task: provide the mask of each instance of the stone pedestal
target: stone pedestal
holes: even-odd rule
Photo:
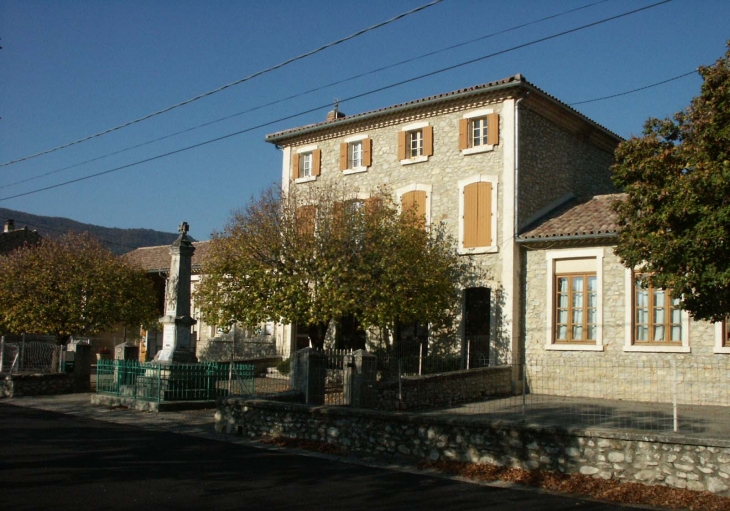
[[[375,388],[377,369],[377,358],[364,350],[358,350],[353,353],[345,356],[344,365],[344,396],[345,404],[357,408],[374,408],[377,403],[377,398]]]
[[[325,395],[326,368],[324,355],[311,348],[305,348],[294,353],[291,359],[291,385],[292,389],[302,394],[305,404],[318,405],[324,405]]]
[[[166,286],[165,307],[165,315],[159,320],[162,325],[162,349],[156,358],[157,361],[165,363],[188,363],[197,362],[191,341],[191,328],[197,321],[191,317],[191,286],[192,258],[195,248],[187,236],[188,226],[187,222],[182,222],[179,227],[180,234],[170,247],[171,263]]]

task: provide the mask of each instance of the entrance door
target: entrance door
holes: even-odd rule
[[[484,287],[475,287],[465,289],[464,320],[465,324],[464,335],[464,346],[468,359],[468,368],[489,366],[490,322],[490,301],[491,289]]]

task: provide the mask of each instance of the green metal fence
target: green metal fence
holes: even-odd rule
[[[151,362],[143,363],[133,360],[99,360],[97,366],[97,393],[155,402],[211,400],[231,394],[254,394],[254,366],[246,364],[234,364],[232,369],[229,364],[213,363],[181,364],[162,364]]]

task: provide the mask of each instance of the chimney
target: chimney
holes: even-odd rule
[[[5,222],[4,231],[6,233],[7,233],[15,230],[14,221],[15,220],[9,219]]]
[[[347,116],[343,113],[339,111],[339,102],[335,99],[334,105],[334,109],[328,112],[326,116],[326,121],[330,121],[345,117]]]

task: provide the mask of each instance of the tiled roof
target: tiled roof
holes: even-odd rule
[[[6,232],[0,232],[0,254],[6,254],[26,244],[38,244],[41,240],[41,236],[36,232],[24,228]]]
[[[264,140],[272,143],[310,131],[334,125],[348,124],[362,119],[386,114],[403,109],[414,108],[423,104],[443,101],[474,93],[482,92],[486,93],[506,88],[517,87],[523,87],[526,91],[534,92],[547,98],[613,137],[620,139],[620,137],[556,98],[527,81],[520,73],[512,76],[499,80],[456,90],[382,108],[370,111],[289,129],[267,135]]]
[[[518,238],[524,241],[538,241],[542,239],[569,238],[604,235],[608,237],[615,236],[618,231],[618,216],[613,207],[614,203],[623,199],[626,194],[608,194],[593,197],[585,201],[577,202],[573,201],[555,210],[542,219],[528,227]]]
[[[171,259],[169,250],[171,245],[160,245],[162,246],[142,247],[137,249],[122,256],[132,263],[144,268],[148,272],[165,272],[169,271]],[[209,246],[209,241],[193,242],[195,249],[192,258],[192,269],[193,273],[199,273],[202,267],[202,263],[208,252]]]

